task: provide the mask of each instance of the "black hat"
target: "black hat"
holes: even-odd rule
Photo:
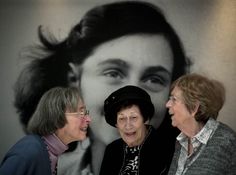
[[[118,112],[117,109],[120,105],[126,101],[131,101],[137,104],[138,104],[142,114],[143,114],[144,120],[145,122],[147,119],[151,119],[154,113],[154,106],[148,93],[144,90],[138,87],[134,86],[128,85],[117,90],[110,94],[104,102],[104,113],[106,121],[106,122],[112,126],[116,127],[117,113]]]

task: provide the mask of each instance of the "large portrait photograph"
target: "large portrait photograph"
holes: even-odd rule
[[[64,150],[57,154],[53,151],[63,148],[49,146],[53,141],[46,137],[45,141],[49,154],[49,165],[53,174],[62,175],[148,174],[167,174],[168,169],[175,171],[172,166],[176,153],[176,142],[185,131],[185,127],[180,127],[174,119],[179,113],[182,117],[188,114],[177,109],[185,110],[194,116],[187,126],[193,129],[196,125],[201,128],[208,128],[209,134],[212,126],[220,128],[221,124],[228,127],[231,133],[236,132],[236,80],[236,1],[232,0],[121,0],[30,0],[0,0],[1,37],[0,44],[0,78],[1,82],[0,129],[1,144],[0,149],[0,162],[5,161],[9,149],[23,137],[31,134],[32,117],[36,115],[42,100],[51,100],[41,97],[52,88],[77,88],[79,92],[85,108],[83,115],[89,117],[85,126],[79,128],[83,133],[86,129],[86,138],[80,139],[71,139]],[[182,83],[179,78],[190,74],[199,75],[218,81],[215,87],[211,83],[203,89],[205,97],[195,94],[199,101],[195,103],[188,94],[200,87],[200,80],[193,86]],[[194,111],[200,109],[202,99],[207,101],[206,108],[216,110],[204,119],[195,117],[201,114]],[[52,128],[51,134],[57,134],[63,128],[63,135],[69,130],[69,121],[65,121],[63,125],[59,122],[57,130]],[[138,124],[139,118],[132,113],[127,117],[128,110],[138,110],[142,116],[140,126]],[[137,137],[138,143],[134,149],[129,149],[129,143]],[[195,166],[193,162],[193,169],[176,168],[178,172],[187,172],[191,174]],[[185,102],[187,110],[178,103],[179,99]],[[40,115],[47,117],[47,109],[43,109]],[[128,127],[137,128],[127,134]],[[181,148],[182,160],[178,159],[179,162],[186,158]],[[204,149],[202,145],[190,150]],[[75,133],[67,134],[68,138],[74,137]],[[64,114],[77,112],[65,110]],[[31,150],[29,145],[24,148],[27,155],[27,149]],[[17,159],[12,158],[13,163],[17,164]],[[33,169],[33,165],[24,165],[29,168]],[[215,120],[219,122],[219,126],[214,125]],[[232,166],[236,167],[236,163],[234,158]],[[120,142],[127,146],[119,147]],[[184,85],[189,88],[185,93]],[[114,114],[116,119],[109,119]],[[190,103],[196,104],[192,109]],[[47,130],[46,125],[41,128]],[[181,99],[178,95],[181,90]],[[235,144],[231,146],[236,150]],[[19,171],[24,171],[22,166]],[[201,156],[196,156],[201,160]]]

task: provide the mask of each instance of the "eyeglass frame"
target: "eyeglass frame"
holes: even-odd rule
[[[178,101],[182,103],[183,103],[183,100],[181,98],[174,95],[170,95],[168,99],[168,103],[169,101],[173,104],[177,104],[175,103],[178,102]]]
[[[122,114],[118,114],[117,117],[117,123],[121,124],[119,125],[123,125],[127,124],[127,121],[129,121],[130,125],[132,122],[132,124],[136,123],[139,117],[139,115],[135,113],[136,114],[132,114],[128,116]]]
[[[85,109],[87,110],[85,110],[78,112],[66,112],[65,115],[76,115],[76,117],[80,118],[84,118],[89,115],[89,110]]]

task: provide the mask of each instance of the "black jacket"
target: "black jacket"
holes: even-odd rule
[[[140,152],[139,167],[139,175],[152,175],[167,174],[172,157],[174,149],[174,148],[169,145],[168,147],[166,140],[168,140],[167,139],[160,135],[154,128],[150,126],[152,128],[151,129],[142,147]],[[120,138],[120,139],[114,141],[107,146],[104,155],[100,171],[100,175],[117,175],[119,174],[123,164],[125,151],[125,145],[124,141]],[[168,135],[166,132],[166,137],[168,137]]]

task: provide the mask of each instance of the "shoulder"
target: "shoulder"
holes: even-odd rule
[[[28,135],[25,136],[16,143],[16,144],[25,145],[31,146],[33,145],[37,147],[40,147],[44,145],[43,139],[38,135],[32,134]]]
[[[146,152],[150,152],[151,151],[153,155],[156,154],[162,154],[160,153],[165,152],[165,145],[166,147],[165,143],[161,137],[159,137],[159,135],[157,131],[157,130],[152,127],[151,128],[150,126],[149,131],[146,137],[144,143],[143,141],[142,151]]]
[[[217,145],[222,145],[220,144],[227,145],[228,147],[232,146],[236,148],[236,132],[231,128],[227,125],[223,123],[219,122],[219,124],[213,136],[212,135],[212,139],[214,139],[217,143]]]
[[[26,135],[21,139],[14,145],[12,147],[9,151],[8,154],[15,154],[26,158],[28,156],[38,156],[42,154],[42,153],[46,151],[46,146],[43,141],[40,137],[41,136],[35,135]]]
[[[40,136],[34,135],[27,135],[21,139],[14,145],[12,147],[7,153],[4,158],[2,162],[3,169],[1,170],[8,172],[18,169],[19,173],[23,172],[34,171],[33,172],[29,174],[34,174],[39,171],[40,172],[44,172],[41,174],[49,174],[50,170],[50,162],[49,157],[46,146]],[[11,174],[13,173],[8,173]]]
[[[145,143],[143,144],[148,144],[152,143],[150,144],[155,145],[161,146],[163,144],[164,138],[165,137],[162,137],[158,131],[152,126],[150,126],[149,129],[148,133],[146,137]]]
[[[113,154],[115,149],[117,151],[115,152],[123,150],[125,142],[124,144],[124,141],[120,138],[116,140],[115,140],[106,146],[106,152],[113,152]]]
[[[112,141],[109,145],[108,143],[107,147],[116,147],[123,146],[124,145],[124,141],[120,138],[119,139]]]
[[[216,131],[218,134],[218,135],[222,136],[227,139],[231,139],[235,140],[236,138],[236,132],[231,128],[227,125],[223,123],[219,122],[219,123],[218,127]]]

